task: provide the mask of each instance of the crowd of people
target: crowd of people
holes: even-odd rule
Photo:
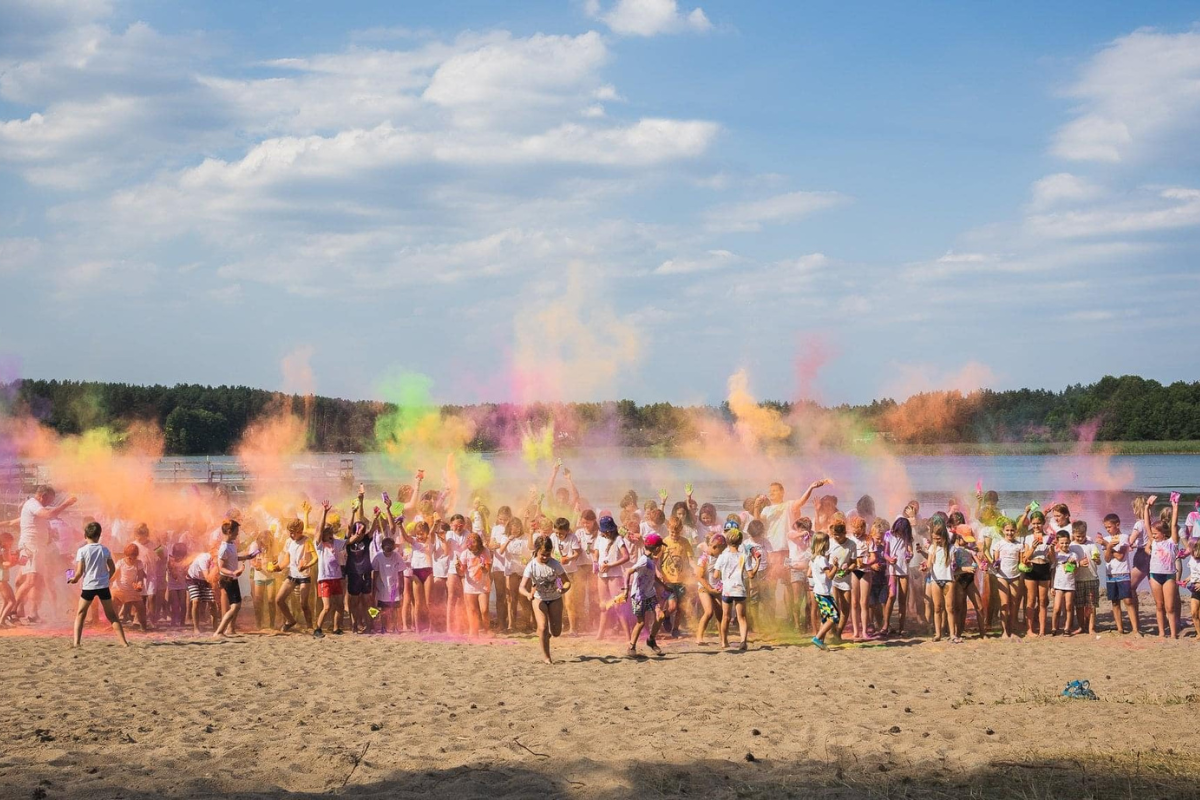
[[[801,633],[822,650],[831,642],[922,636],[958,643],[970,632],[982,638],[1096,635],[1102,624],[1141,635],[1138,588],[1147,581],[1155,608],[1153,628],[1160,638],[1181,638],[1183,588],[1187,589],[1192,627],[1200,618],[1200,502],[1181,522],[1176,492],[1162,505],[1156,496],[1134,498],[1129,519],[1110,512],[1096,525],[1073,517],[1065,503],[1001,511],[997,494],[978,487],[972,504],[951,503],[925,517],[914,499],[893,519],[877,515],[873,498],[864,496],[843,513],[834,494],[817,494],[832,481],[816,480],[792,501],[778,482],[728,514],[694,498],[690,484],[673,504],[666,490],[645,501],[629,490],[612,509],[593,507],[578,490],[569,471],[556,464],[545,491],[493,510],[479,497],[461,505],[452,490],[425,490],[423,472],[396,493],[369,504],[364,486],[342,507],[299,499],[291,513],[272,513],[264,506],[230,510],[219,525],[163,528],[123,519],[69,521],[75,497],[59,502],[53,488],[40,486],[15,518],[0,528],[0,626],[35,625],[74,604],[73,643],[78,646],[90,619],[100,626],[100,610],[124,643],[127,625],[219,637],[238,635],[245,594],[252,600],[254,629],[314,635],[418,633],[476,637],[536,631],[543,660],[551,663],[550,639],[563,634],[620,637],[635,656],[641,643],[661,654],[660,639],[688,637],[705,647],[712,632],[721,648],[747,649],[749,637]]]

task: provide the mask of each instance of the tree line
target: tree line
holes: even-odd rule
[[[879,438],[906,444],[946,444],[1016,442],[1066,442],[1088,437],[1100,442],[1200,440],[1200,382],[1164,384],[1134,376],[1106,377],[1092,384],[1070,386],[1058,392],[1044,389],[921,393],[905,400],[881,399],[868,404],[825,407],[807,401],[799,403],[764,402],[759,405],[790,426],[791,433],[778,443],[841,446]],[[377,450],[376,421],[398,409],[393,403],[281,394],[244,386],[156,385],[23,379],[1,387],[0,398],[11,414],[29,414],[59,434],[69,435],[105,425],[120,434],[136,421],[148,422],[162,429],[166,453],[182,455],[225,454],[232,450],[253,421],[269,413],[290,413],[306,420],[309,449],[326,452]],[[622,400],[597,403],[563,403],[446,405],[427,409],[427,413],[470,419],[474,433],[468,448],[485,451],[518,447],[523,435],[552,428],[559,444],[673,448],[711,434],[711,426],[734,423],[736,417],[728,404],[702,408]]]

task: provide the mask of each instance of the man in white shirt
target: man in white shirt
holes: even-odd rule
[[[54,505],[55,490],[47,484],[36,488],[33,496],[24,503],[20,512],[19,525],[18,554],[24,566],[17,581],[14,607],[19,607],[27,599],[29,604],[27,616],[30,621],[38,621],[38,611],[47,571],[50,567],[50,521],[55,519],[77,502],[77,497],[69,497],[59,505]]]

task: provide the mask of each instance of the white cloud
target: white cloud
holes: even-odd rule
[[[37,262],[42,250],[42,245],[39,239],[31,237],[13,237],[9,238],[0,238],[0,273],[10,273],[33,267]]]
[[[1093,201],[1106,194],[1103,188],[1088,180],[1069,173],[1056,173],[1035,181],[1032,186],[1030,208],[1039,211],[1062,205]]]
[[[706,214],[708,226],[711,230],[734,232],[758,232],[764,225],[794,222],[815,212],[847,203],[851,198],[836,192],[816,192],[799,191],[773,196],[760,200],[714,208]]]
[[[1170,187],[1151,190],[1145,189],[1139,190],[1120,200],[1103,206],[1084,210],[1073,209],[1030,215],[1026,220],[1026,227],[1034,235],[1051,239],[1129,236],[1200,226],[1200,190],[1183,187]]]
[[[744,261],[745,260],[728,250],[709,250],[701,256],[694,258],[681,258],[669,259],[661,263],[653,272],[657,275],[683,275],[724,269]]]
[[[698,7],[685,13],[680,9],[676,0],[618,0],[606,9],[598,0],[588,0],[584,8],[589,16],[601,20],[615,33],[621,35],[650,37],[662,34],[686,32],[706,32],[713,26],[702,9]]]
[[[1078,101],[1074,119],[1060,128],[1053,140],[1052,153],[1065,159],[1114,163],[1133,158],[1168,161],[1182,153],[1191,155],[1195,138],[1200,134],[1200,30],[1171,34],[1144,28],[1117,39],[1090,60],[1066,95]]]

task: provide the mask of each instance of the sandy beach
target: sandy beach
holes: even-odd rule
[[[226,642],[137,636],[131,649],[118,648],[109,634],[91,634],[75,653],[64,636],[18,635],[3,638],[3,753],[0,757],[0,793],[3,797],[144,798],[224,795],[268,797],[332,794],[389,797],[868,797],[1195,797],[1200,768],[1192,738],[1200,695],[1195,685],[1198,642],[1117,637],[951,643],[890,642],[887,646],[849,646],[824,654],[811,647],[760,642],[743,655],[669,642],[664,658],[625,659],[618,643],[565,638],[555,643],[556,666],[538,664],[531,639],[478,644],[351,635],[319,641],[299,635],[247,635]],[[1057,696],[1070,679],[1089,679],[1100,701],[1071,700]]]

